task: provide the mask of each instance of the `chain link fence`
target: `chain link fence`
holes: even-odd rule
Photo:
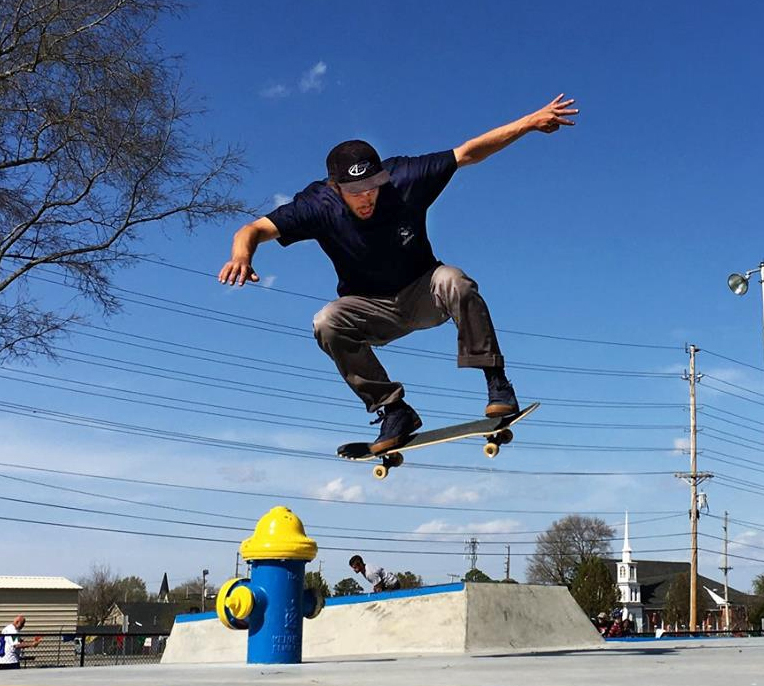
[[[17,638],[31,640],[38,636],[42,638],[38,646],[21,650],[20,661],[22,668],[62,667],[81,667],[115,665],[151,664],[160,662],[169,633],[111,633],[107,634],[73,633],[39,633],[34,635],[28,634],[18,634]]]

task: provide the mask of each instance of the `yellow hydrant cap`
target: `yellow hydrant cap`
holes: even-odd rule
[[[301,520],[287,508],[282,506],[277,506],[272,509],[258,521],[252,536],[241,542],[240,550],[243,560],[284,559],[313,560],[317,553],[317,543],[306,536]]]

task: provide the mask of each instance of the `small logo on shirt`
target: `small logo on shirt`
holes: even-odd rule
[[[348,170],[348,174],[355,177],[363,175],[368,169],[371,163],[367,161],[362,161],[352,165]]]
[[[414,233],[410,227],[406,226],[401,226],[398,230],[398,234],[401,241],[401,245],[406,246],[414,237]]]

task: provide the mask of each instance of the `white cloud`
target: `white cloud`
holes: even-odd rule
[[[474,534],[506,534],[519,530],[520,523],[515,520],[509,519],[497,519],[484,522],[475,522],[456,525],[437,519],[421,525],[414,530],[414,533],[424,533],[437,534],[441,533]]]
[[[260,284],[262,287],[269,288],[275,283],[277,277],[274,275],[269,275],[267,276],[263,276],[260,280]]]
[[[674,452],[684,453],[688,452],[690,448],[690,439],[687,437],[682,437],[678,438],[673,439]]]
[[[286,97],[290,94],[290,89],[282,84],[277,84],[264,88],[260,92],[260,96],[269,99],[278,99]]]
[[[225,466],[219,468],[218,471],[225,481],[239,484],[244,483],[257,483],[265,481],[267,478],[265,472],[250,465],[243,465],[234,464]]]
[[[363,494],[363,489],[360,485],[346,486],[341,476],[314,490],[315,497],[337,499],[348,501],[361,501]]]
[[[272,196],[273,209],[279,207],[292,201],[292,196],[287,195],[285,194],[277,193]]]
[[[474,490],[466,490],[459,486],[453,486],[442,491],[433,497],[432,502],[436,504],[443,505],[458,503],[478,503],[481,499],[480,493]]]
[[[302,75],[299,85],[300,91],[304,93],[311,91],[321,91],[324,85],[323,78],[327,71],[327,66],[325,62],[320,61]]]

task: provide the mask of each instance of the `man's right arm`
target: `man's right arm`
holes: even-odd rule
[[[222,268],[218,277],[220,283],[243,286],[246,281],[258,282],[260,278],[253,269],[251,263],[255,252],[259,244],[278,238],[280,234],[275,224],[268,217],[263,217],[245,225],[234,234],[231,258]]]

